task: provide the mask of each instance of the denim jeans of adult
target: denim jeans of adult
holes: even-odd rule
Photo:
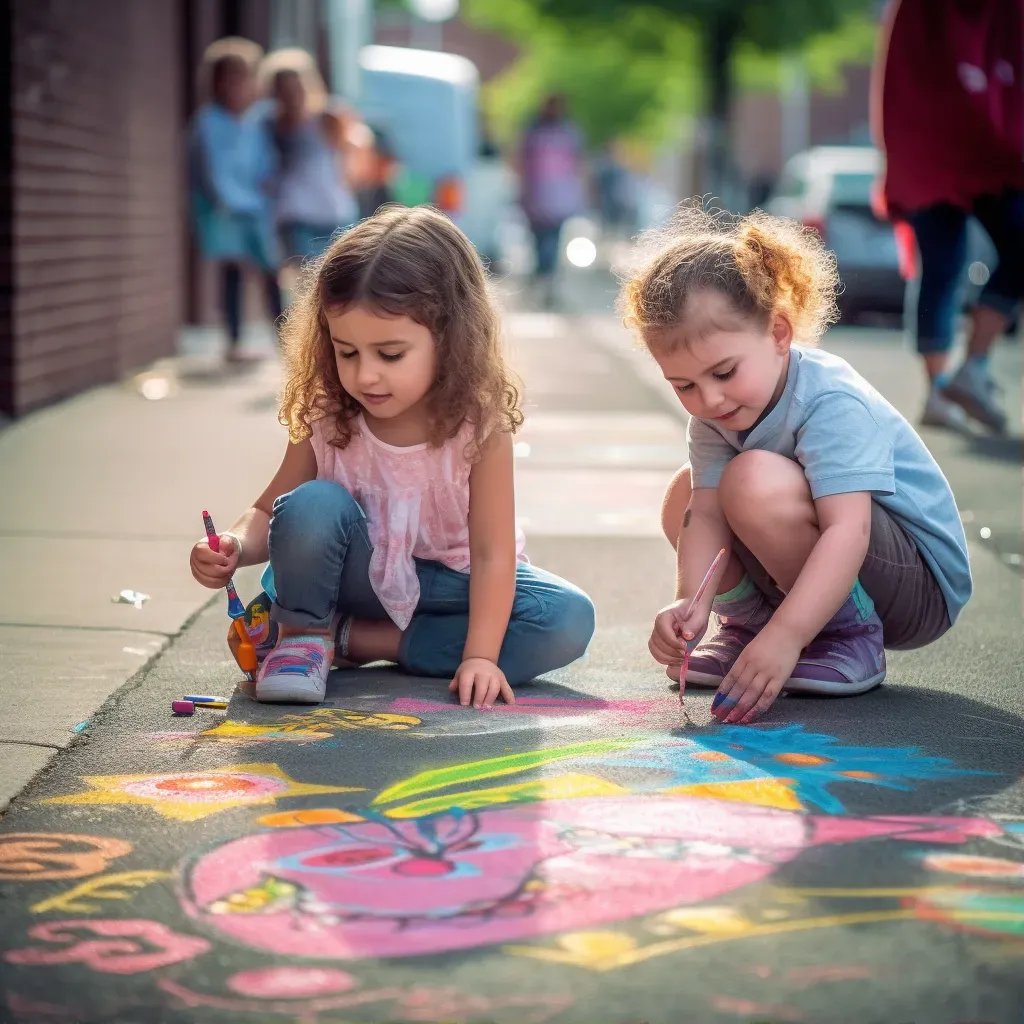
[[[1008,191],[999,195],[977,197],[970,212],[949,204],[938,204],[915,212],[908,217],[917,241],[921,264],[916,313],[916,337],[918,351],[922,354],[946,352],[952,347],[961,295],[960,285],[967,256],[968,217],[973,214],[991,238],[999,261],[977,300],[980,304],[1011,317],[1024,293],[1024,192]]]
[[[555,273],[558,263],[560,241],[562,225],[558,224],[536,224],[532,226],[535,246],[536,272],[537,276],[549,276]]]
[[[347,491],[333,482],[316,479],[275,500],[269,538],[270,566],[263,578],[264,588],[274,601],[271,616],[278,624],[302,628],[324,628],[338,613],[361,619],[384,621],[390,617],[370,585],[369,566],[372,549],[363,510]],[[590,598],[575,586],[537,567],[522,563],[517,566],[515,595],[510,619],[497,663],[513,686],[570,663],[583,655],[594,633],[595,615]],[[412,674],[451,678],[461,663],[469,622],[469,574],[456,571],[438,562],[415,559],[420,595],[413,619],[402,635],[398,660],[401,667]]]

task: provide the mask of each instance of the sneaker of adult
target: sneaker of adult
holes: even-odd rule
[[[740,595],[730,598],[728,594],[717,598],[713,607],[720,626],[713,637],[700,643],[690,654],[686,676],[686,684],[701,687],[717,688],[746,646],[770,620],[773,610],[763,593],[747,577],[738,589]]]
[[[303,634],[283,638],[263,662],[256,679],[255,695],[256,701],[306,704],[320,704],[325,698],[327,676],[332,666],[333,646],[331,638],[320,635]]]
[[[872,689],[884,680],[886,673],[882,623],[870,600],[858,584],[856,589],[815,639],[805,648],[784,689],[788,691],[835,696],[860,694]]]
[[[920,419],[921,426],[947,429],[959,432],[965,431],[968,425],[966,412],[960,406],[944,398],[937,388],[931,388]]]
[[[994,433],[1001,434],[1006,433],[1007,419],[1006,414],[999,404],[997,394],[999,388],[984,365],[970,359],[961,366],[953,377],[942,390],[943,397],[949,401],[957,404],[972,418],[981,423]]]

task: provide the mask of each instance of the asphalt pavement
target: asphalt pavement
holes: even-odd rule
[[[604,308],[606,289],[599,276],[573,281],[561,313],[514,312],[509,319],[510,348],[527,384],[527,423],[517,447],[517,502],[533,561],[584,586],[598,606],[598,633],[586,660],[518,690],[518,705],[480,713],[452,706],[445,681],[416,679],[382,668],[333,673],[323,708],[255,705],[236,692],[222,596],[177,624],[156,598],[144,608],[161,651],[103,704],[0,820],[0,1023],[14,1022],[470,1022],[626,1024],[684,1022],[1020,1022],[1024,997],[1024,643],[1021,619],[1019,443],[925,433],[954,487],[969,533],[977,593],[953,631],[927,650],[891,654],[886,685],[861,698],[782,698],[758,727],[722,727],[709,718],[710,695],[687,691],[684,709],[645,649],[652,615],[672,594],[672,554],[658,532],[658,505],[667,476],[685,459],[684,418]],[[894,330],[835,331],[825,342],[860,368],[908,415],[920,400],[916,366]],[[230,696],[229,708],[175,719],[169,702],[189,692]],[[271,378],[231,399],[270,421]],[[160,415],[188,417],[202,398],[188,381]],[[1020,382],[1020,349],[1005,344],[995,358],[1001,377]],[[53,652],[37,685],[53,709],[60,703]],[[219,464],[221,500],[254,465]],[[192,499],[192,485],[165,486],[168,506]],[[126,515],[126,528],[145,536],[140,516]]]

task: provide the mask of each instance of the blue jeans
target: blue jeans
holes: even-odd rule
[[[370,585],[368,570],[372,550],[362,509],[345,489],[330,481],[315,479],[276,499],[269,534],[270,563],[262,584],[274,602],[270,618],[283,625],[318,629],[329,625],[336,613],[380,621],[390,618]],[[573,662],[584,654],[596,628],[594,606],[585,593],[564,580],[531,565],[518,564],[512,612],[497,663],[513,686]],[[451,678],[461,664],[469,619],[469,574],[453,570],[438,562],[415,559],[421,594],[411,623],[402,635],[398,662],[410,674]]]
[[[967,256],[967,232],[968,212],[949,204],[938,204],[915,212],[908,218],[915,234],[920,254],[921,269],[916,315],[916,338],[918,351],[922,354],[946,352],[952,347],[960,298],[960,282]],[[1010,318],[1024,294],[1024,192],[1009,191],[997,196],[984,196],[976,198],[971,212],[989,235],[996,250],[998,264],[979,296],[979,305],[994,309]]]
[[[535,272],[539,276],[549,276],[554,274],[558,266],[559,247],[562,225],[558,223],[553,225],[545,224],[535,224],[531,226],[534,237],[536,260]]]

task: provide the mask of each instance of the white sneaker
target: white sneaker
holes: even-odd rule
[[[944,398],[936,388],[931,388],[920,421],[921,426],[943,428],[961,432],[967,429],[967,415],[960,406]]]
[[[1002,434],[1006,432],[1006,415],[997,401],[997,385],[985,368],[975,363],[968,361],[961,366],[952,379],[942,390],[943,397],[960,406],[971,417],[977,420],[995,433]]]
[[[333,648],[330,638],[319,635],[298,635],[282,638],[260,667],[255,686],[256,701],[308,704],[320,704],[325,698],[327,676],[331,668]]]

